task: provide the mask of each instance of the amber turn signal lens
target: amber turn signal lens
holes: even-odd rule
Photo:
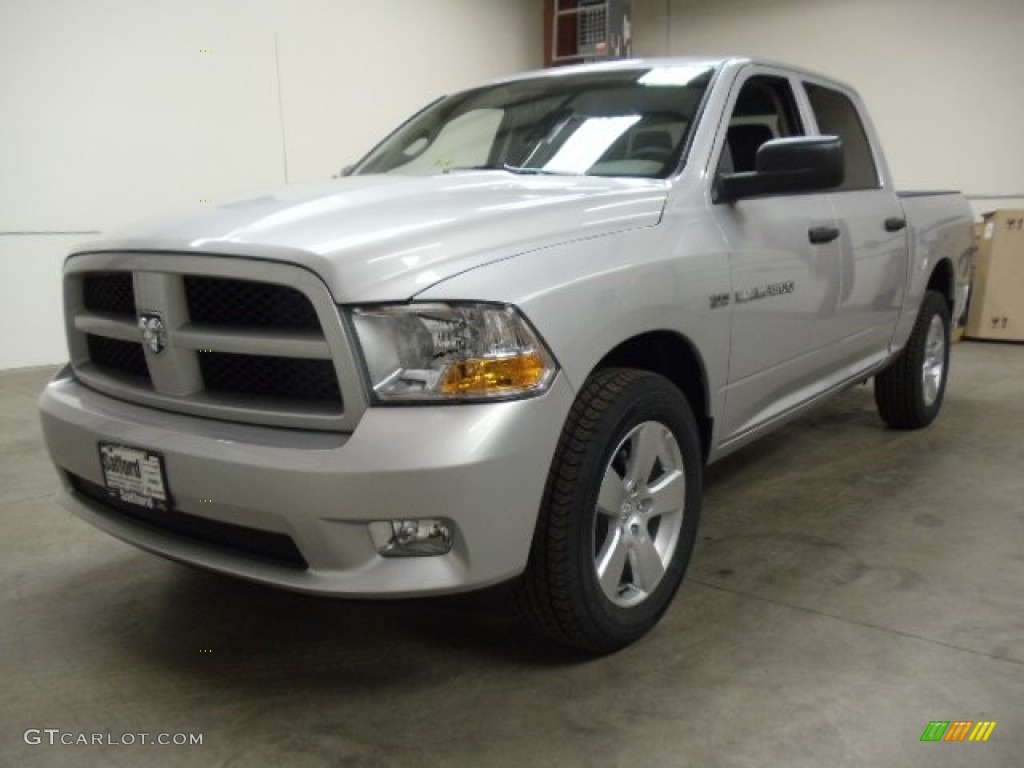
[[[449,367],[439,384],[439,390],[446,395],[494,395],[519,393],[530,390],[543,382],[547,370],[542,359],[538,354],[532,352],[525,354],[503,358],[471,359],[456,362]]]

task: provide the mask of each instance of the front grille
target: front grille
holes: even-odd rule
[[[209,352],[200,354],[199,359],[201,373],[207,391],[335,403],[341,404],[341,396],[335,371],[332,362],[328,360],[304,359]]]
[[[66,273],[69,344],[76,376],[85,384],[110,395],[152,407],[229,421],[299,429],[349,431],[357,423],[363,404],[357,391],[350,403],[343,382],[355,380],[348,336],[336,307],[322,282],[305,269],[288,265],[206,256],[140,253],[132,256],[135,271],[113,271],[109,259],[81,253],[69,260]],[[138,308],[155,314],[145,332],[138,327],[134,294],[142,297]]]
[[[143,348],[141,343],[134,343],[92,334],[87,334],[87,343],[89,358],[94,365],[107,371],[142,378],[149,382],[150,376]]]
[[[87,310],[131,317],[136,316],[136,309],[131,272],[92,272],[85,275],[82,286],[83,305]]]
[[[162,512],[126,503],[112,496],[104,487],[69,472],[71,484],[76,494],[94,503],[93,509],[115,519],[127,518],[148,528],[186,540],[203,543],[232,553],[303,570],[308,568],[307,562],[291,538],[284,534],[264,531],[194,516],[178,511]]]
[[[315,310],[307,297],[294,288],[275,284],[233,279],[186,276],[185,286],[190,318],[193,324],[234,327],[269,328],[284,330],[321,330]]]

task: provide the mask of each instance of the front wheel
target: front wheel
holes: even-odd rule
[[[694,416],[684,396],[670,381],[653,373],[629,369],[608,369],[595,373],[580,392],[561,435],[549,475],[527,569],[521,583],[520,596],[527,618],[544,634],[568,646],[605,654],[635,641],[655,625],[669,605],[683,577],[694,543],[700,511],[703,459]]]
[[[889,367],[875,377],[875,399],[880,416],[891,427],[899,429],[918,429],[928,426],[937,416],[943,400],[948,376],[950,344],[950,314],[948,304],[940,293],[929,290],[925,294],[919,314],[907,345]]]

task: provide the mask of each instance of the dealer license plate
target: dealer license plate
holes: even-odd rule
[[[155,452],[117,444],[99,443],[100,458],[106,487],[111,495],[122,502],[153,510],[167,511],[169,506],[162,455]]]

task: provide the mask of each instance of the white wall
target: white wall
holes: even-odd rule
[[[0,369],[60,362],[66,355],[60,316],[60,262],[72,245],[133,219],[186,206],[222,201],[284,184],[324,179],[362,155],[386,131],[431,99],[455,88],[542,65],[542,0],[0,0]]]
[[[807,67],[851,83],[863,95],[879,133],[898,189],[960,189],[970,196],[976,212],[1002,207],[1024,207],[1024,50],[1024,2],[1020,0],[634,0],[634,51],[639,55],[731,54],[761,56]]]

